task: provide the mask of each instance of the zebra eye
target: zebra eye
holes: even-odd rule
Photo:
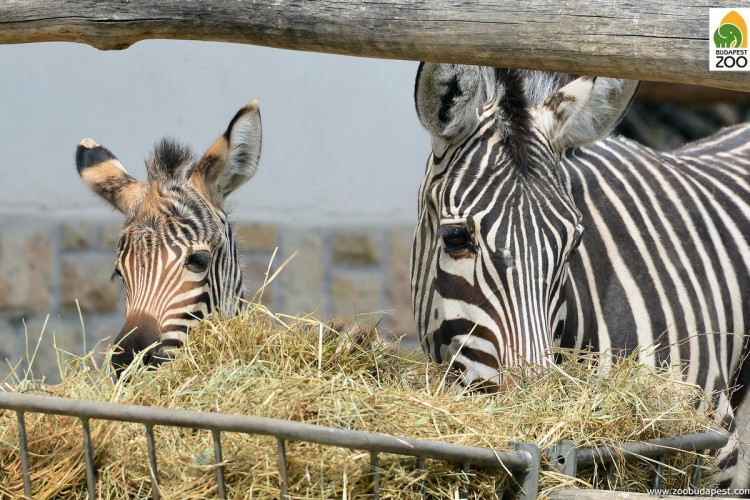
[[[191,271],[197,273],[201,273],[207,270],[212,261],[212,257],[209,251],[198,251],[188,256],[185,261],[185,266]]]
[[[445,225],[440,228],[440,235],[447,251],[467,249],[473,248],[473,242],[471,233],[465,225],[459,225]]]

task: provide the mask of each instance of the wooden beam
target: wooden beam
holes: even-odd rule
[[[71,0],[1,0],[0,5],[0,44],[57,41],[80,42],[102,49],[122,49],[142,39],[210,40],[368,57],[449,62],[528,68],[648,80],[679,82],[750,91],[750,73],[708,72],[708,6],[700,0],[646,0],[635,2],[589,2],[581,0],[527,0],[523,2],[512,0],[374,0],[357,1],[345,0],[134,0],[126,1]]]
[[[636,97],[638,101],[654,104],[659,104],[669,102],[683,105],[698,104],[728,103],[745,106],[750,105],[750,92],[744,92],[715,88],[694,85],[653,82],[643,82],[639,87]]]

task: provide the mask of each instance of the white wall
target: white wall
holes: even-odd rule
[[[74,168],[74,148],[83,137],[91,137],[114,152],[132,174],[144,179],[143,161],[155,141],[166,134],[177,138],[201,152],[223,131],[236,110],[252,98],[260,101],[264,128],[263,154],[257,176],[233,196],[235,219],[308,224],[415,223],[417,193],[430,143],[417,121],[412,95],[417,63],[356,58],[207,42],[145,41],[119,52],[103,52],[84,45],[56,43],[0,46],[0,212],[28,211],[66,216],[105,216],[111,211],[82,185]]]

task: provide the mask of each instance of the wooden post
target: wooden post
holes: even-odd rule
[[[223,41],[358,56],[531,68],[637,79],[678,82],[750,91],[750,73],[708,72],[709,35],[708,8],[698,0],[645,0],[637,2],[588,2],[581,0],[524,0],[477,0],[458,2],[447,0],[369,0],[354,2],[346,0],[291,1],[277,0],[142,0],[118,1],[74,0],[3,0],[0,4],[0,44],[54,41],[84,42],[101,49],[123,49],[140,40],[160,38]]]

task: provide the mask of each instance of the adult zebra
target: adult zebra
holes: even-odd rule
[[[498,367],[549,363],[552,344],[629,353],[641,345],[640,357],[647,363],[686,363],[686,379],[713,392],[750,379],[743,351],[750,317],[750,125],[737,126],[670,153],[659,153],[624,139],[610,138],[583,146],[609,134],[629,106],[638,82],[601,78],[569,78],[540,72],[422,63],[416,76],[415,101],[420,121],[431,135],[432,147],[419,197],[419,217],[412,254],[412,291],[415,316],[423,349],[437,362],[452,362],[464,384],[478,383],[493,390],[501,384]],[[750,457],[729,448],[722,451],[727,470],[721,482],[747,487]],[[748,421],[748,393],[743,387],[731,396],[738,436],[744,437]],[[727,416],[733,415],[725,397],[719,403]]]
[[[198,159],[185,147],[168,138],[159,142],[147,162],[148,183],[141,182],[130,176],[112,153],[90,139],[84,139],[78,147],[76,155],[77,169],[85,185],[126,216],[117,248],[117,259],[113,276],[121,276],[126,292],[126,321],[114,343],[119,346],[112,359],[118,374],[131,363],[138,353],[145,350],[143,362],[156,365],[171,358],[184,341],[187,330],[211,312],[219,311],[229,315],[236,310],[238,297],[242,295],[242,277],[231,226],[224,207],[225,197],[252,177],[258,165],[262,138],[260,111],[256,101],[251,101],[234,116],[224,134]]]

